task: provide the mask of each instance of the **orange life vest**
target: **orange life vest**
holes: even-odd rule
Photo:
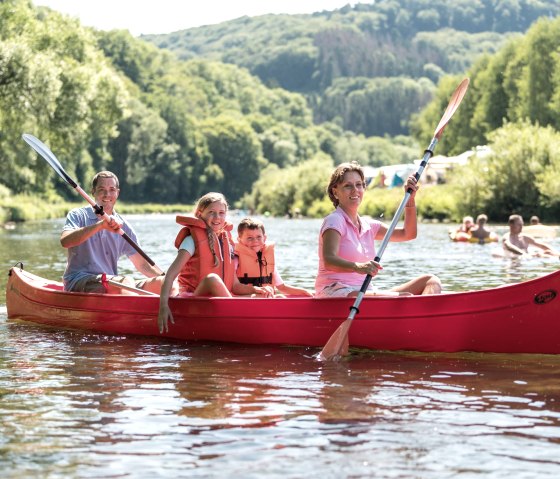
[[[265,244],[264,248],[257,253],[255,251],[240,243],[235,243],[235,253],[238,257],[238,267],[236,273],[240,282],[244,284],[251,284],[255,286],[261,286],[265,284],[272,284],[273,280],[273,274],[275,266],[274,251],[274,244]]]
[[[214,259],[209,244],[206,223],[202,220],[191,215],[185,216],[179,214],[176,218],[177,223],[186,226],[179,231],[175,241],[175,245],[177,249],[188,235],[192,236],[195,244],[195,252],[182,269],[178,277],[181,292],[193,292],[204,277],[211,273],[215,273],[221,277],[229,291],[232,291],[234,277],[233,258],[233,241],[231,233],[233,224],[226,222],[224,228],[217,236],[214,246],[214,250],[218,259],[218,265],[214,267]]]

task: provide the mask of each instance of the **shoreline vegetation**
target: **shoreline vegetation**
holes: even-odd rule
[[[43,198],[39,196],[23,195],[15,195],[0,199],[0,225],[12,228],[15,224],[29,221],[64,218],[71,209],[87,205],[85,201],[68,202],[58,197]],[[425,185],[422,189],[422,195],[417,198],[418,215],[421,221],[438,222],[452,222],[460,220],[460,214],[457,209],[457,200],[446,185]],[[364,215],[385,220],[390,220],[403,196],[403,188],[368,188],[364,203]],[[304,208],[302,215],[298,207],[292,212],[287,204],[282,210],[273,211],[253,209],[242,203],[236,203],[232,208],[248,211],[254,211],[255,215],[298,218],[302,217],[315,218],[321,218],[332,211],[332,205],[327,197],[313,201],[310,207]],[[118,212],[124,215],[135,214],[160,214],[183,213],[192,211],[194,205],[184,204],[137,203],[119,202]]]
[[[9,228],[15,226],[15,224],[30,221],[51,219],[64,218],[71,209],[87,205],[85,201],[79,202],[68,202],[58,199],[54,200],[35,197],[27,195],[17,195],[0,201],[0,225]],[[193,205],[171,204],[143,203],[139,204],[133,203],[119,202],[118,208],[118,212],[124,215],[135,214],[157,214],[178,213],[192,211]]]

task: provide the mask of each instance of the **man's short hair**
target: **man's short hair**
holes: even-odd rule
[[[117,176],[113,173],[109,171],[100,171],[93,177],[92,184],[92,190],[95,191],[99,178],[112,178],[114,179],[116,183],[116,187],[119,188],[119,181]]]

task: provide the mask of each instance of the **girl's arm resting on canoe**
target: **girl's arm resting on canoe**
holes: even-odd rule
[[[166,273],[164,281],[161,289],[158,319],[158,325],[160,333],[167,332],[168,330],[168,320],[174,325],[174,319],[168,304],[168,302],[173,286],[173,284],[183,267],[191,257],[190,253],[185,250],[181,249],[178,252],[176,257]]]

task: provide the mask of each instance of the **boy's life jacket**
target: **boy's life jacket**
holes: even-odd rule
[[[274,248],[274,244],[265,244],[262,250],[257,252],[246,246],[237,242],[235,245],[235,253],[238,257],[238,265],[236,274],[240,282],[244,284],[251,284],[255,286],[260,286],[273,283],[273,274],[275,267]]]
[[[224,228],[217,236],[214,243],[214,248],[218,261],[218,265],[214,266],[214,257],[210,248],[206,224],[203,220],[192,215],[177,215],[176,222],[184,227],[179,232],[174,242],[177,249],[188,235],[192,236],[195,244],[195,253],[183,267],[178,276],[178,280],[181,292],[193,292],[202,280],[210,273],[214,273],[221,277],[228,290],[232,292],[235,271],[233,264],[233,241],[231,233],[233,225],[227,221]]]

